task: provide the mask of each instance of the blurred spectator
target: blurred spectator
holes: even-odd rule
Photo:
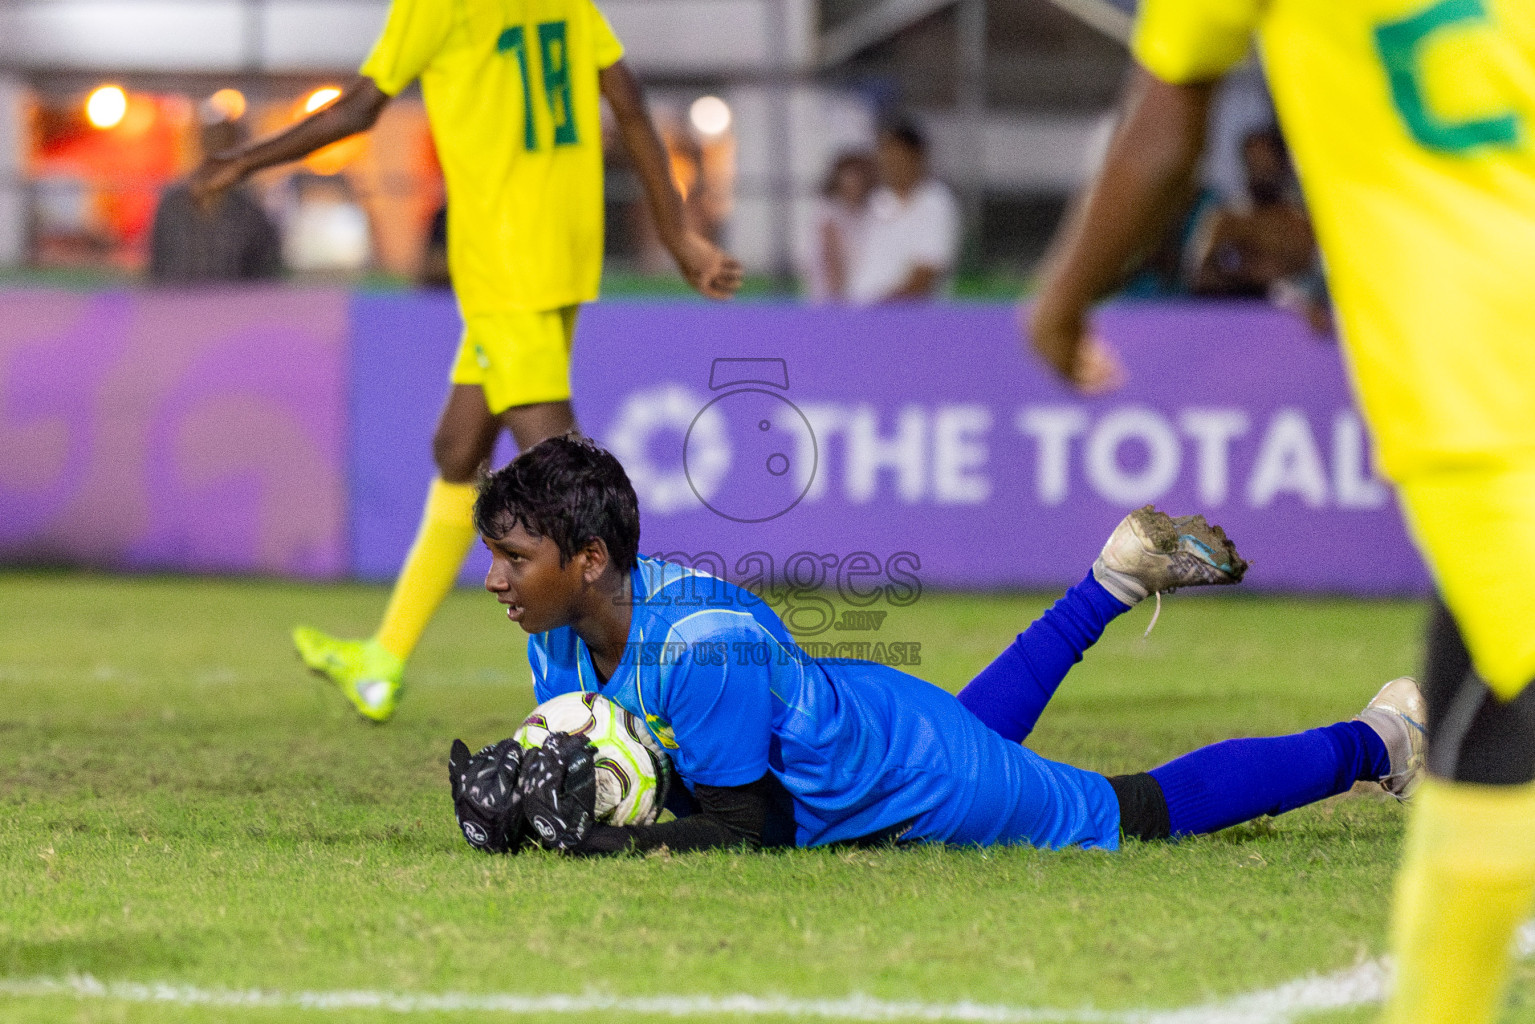
[[[1316,243],[1282,137],[1276,126],[1247,134],[1241,147],[1248,203],[1246,208],[1222,207],[1203,221],[1189,247],[1190,289],[1198,295],[1268,297],[1287,305],[1299,301],[1314,326],[1325,319],[1325,295],[1321,289]]]
[[[950,189],[929,176],[927,142],[919,130],[907,123],[896,123],[883,128],[878,139],[877,160],[881,185],[872,193],[864,240],[850,268],[847,296],[851,302],[864,304],[913,299],[931,299],[941,293],[956,260],[959,241],[959,211]]]
[[[284,219],[283,251],[288,265],[296,271],[354,273],[364,270],[371,261],[373,250],[371,224],[367,213],[358,201],[349,180],[342,174],[324,175],[303,171],[290,178],[291,204]]]
[[[871,154],[847,151],[836,158],[824,182],[816,208],[810,257],[803,271],[804,284],[809,300],[819,303],[847,299],[852,264],[861,249],[867,224],[869,201],[877,183],[878,169]]]
[[[210,210],[202,210],[194,201],[184,180],[164,190],[156,210],[151,234],[149,276],[157,284],[182,284],[272,279],[282,275],[283,265],[278,234],[270,218],[246,187],[232,189],[220,198]],[[245,134],[239,122],[221,119],[201,125],[199,143],[203,154],[219,153],[243,142]]]
[[[451,288],[448,260],[447,231],[447,208],[445,203],[436,210],[430,223],[417,280],[418,285],[427,288]]]

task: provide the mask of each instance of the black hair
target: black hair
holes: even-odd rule
[[[880,129],[881,134],[897,142],[918,156],[926,158],[928,152],[928,141],[924,132],[913,122],[903,117],[884,122]]]
[[[595,538],[605,542],[612,565],[625,572],[636,567],[640,529],[637,498],[630,480],[616,457],[590,440],[573,433],[544,440],[481,481],[473,510],[474,525],[482,535],[496,540],[519,524],[532,535],[551,538],[560,549],[562,566]]]

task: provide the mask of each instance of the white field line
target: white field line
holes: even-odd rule
[[[302,992],[210,988],[162,983],[102,982],[90,977],[0,979],[0,997],[58,997],[225,1008],[287,1009],[316,1011],[369,1010],[400,1014],[466,1012],[530,1016],[585,1013],[717,1018],[770,1016],[840,1021],[899,1021],[976,1022],[980,1024],[1288,1024],[1308,1014],[1381,1003],[1388,988],[1390,971],[1383,958],[1325,976],[1312,975],[1265,990],[1175,1010],[1116,1010],[1029,1008],[967,1002],[947,1003],[898,1002],[859,996],[836,999],[804,999],[753,995],[624,997],[593,993],[566,995],[477,994],[465,993],[417,994],[367,990]],[[1522,925],[1515,940],[1520,956],[1535,955],[1535,924]]]

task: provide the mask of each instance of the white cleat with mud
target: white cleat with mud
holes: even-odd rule
[[[1386,683],[1356,719],[1368,725],[1379,735],[1386,746],[1390,761],[1390,773],[1379,781],[1380,786],[1388,793],[1400,800],[1408,799],[1421,780],[1425,762],[1426,732],[1426,703],[1414,678],[1403,676]]]
[[[1235,584],[1241,580],[1248,566],[1219,526],[1210,526],[1202,515],[1171,517],[1149,505],[1126,516],[1114,530],[1093,566],[1093,575],[1102,586],[1123,603],[1132,606],[1152,594],[1172,591],[1180,587]]]

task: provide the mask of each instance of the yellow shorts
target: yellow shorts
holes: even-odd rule
[[[1511,699],[1535,678],[1535,457],[1507,464],[1420,472],[1400,483],[1399,490],[1410,527],[1429,563],[1441,593],[1460,628],[1478,673],[1500,698]]]
[[[466,315],[464,333],[450,376],[451,383],[481,386],[490,412],[496,416],[511,407],[570,400],[569,364],[579,305],[544,311],[510,310]]]

